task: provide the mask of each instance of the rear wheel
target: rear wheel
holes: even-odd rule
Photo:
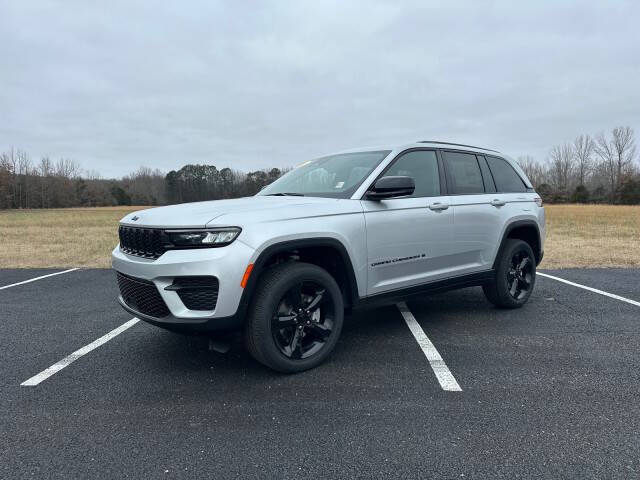
[[[247,320],[244,333],[246,347],[256,360],[277,371],[292,373],[310,369],[320,364],[330,355],[336,344],[341,332],[344,314],[343,300],[340,289],[331,275],[323,269],[315,265],[291,262],[277,266],[265,272],[261,278]]]
[[[483,290],[488,300],[495,305],[502,308],[519,308],[527,302],[533,290],[535,282],[536,266],[534,254],[529,244],[521,240],[509,239],[506,244],[497,263],[496,270],[496,277],[494,282],[483,286]]]

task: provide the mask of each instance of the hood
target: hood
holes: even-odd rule
[[[319,215],[327,213],[334,213],[338,210],[344,213],[344,202],[351,204],[351,208],[361,208],[358,201],[313,197],[298,197],[254,196],[235,199],[188,203],[154,208],[133,212],[124,217],[120,223],[126,225],[145,227],[176,228],[201,228],[214,225],[227,226],[235,226],[252,219],[260,221]],[[336,207],[341,204],[343,208]]]

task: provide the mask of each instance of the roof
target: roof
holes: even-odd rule
[[[491,151],[489,152],[501,153],[496,150],[489,149],[487,148],[474,146],[470,145],[454,143],[449,142],[437,141],[419,141],[416,143],[425,143],[443,145],[453,146],[457,146],[466,148],[470,148],[480,150]]]
[[[492,152],[504,156],[501,152],[491,149],[449,142],[435,141],[418,141],[418,142],[406,144],[391,144],[354,148],[331,153],[336,154],[353,153],[366,151],[387,150],[398,152],[407,149],[425,147],[425,143],[435,148],[451,149],[457,147],[464,150],[473,151],[480,153]]]

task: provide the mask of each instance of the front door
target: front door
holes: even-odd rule
[[[406,287],[410,287],[448,276],[452,238],[453,218],[449,197],[441,195],[440,176],[440,167],[435,150],[417,149],[400,154],[381,176],[408,176],[414,179],[416,187],[413,196],[378,201],[363,199],[362,203],[365,215],[368,256],[368,296]]]

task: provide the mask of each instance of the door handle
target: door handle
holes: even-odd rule
[[[445,210],[449,208],[449,204],[447,203],[435,202],[429,205],[429,209],[436,211]]]
[[[503,200],[498,199],[494,199],[490,202],[492,206],[498,207],[503,206],[507,203]]]

